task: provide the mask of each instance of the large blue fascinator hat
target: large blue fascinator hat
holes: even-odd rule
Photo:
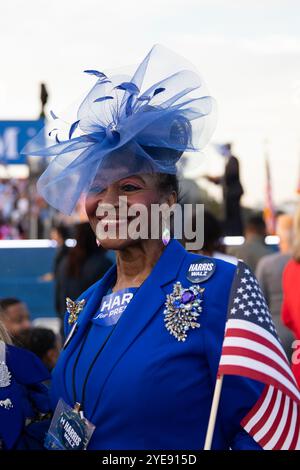
[[[84,71],[98,79],[80,105],[73,121],[68,124],[66,133],[66,122],[61,121],[52,111],[53,127],[49,134],[52,143],[41,148],[31,145],[26,153],[42,157],[54,157],[37,182],[38,191],[50,205],[67,214],[71,214],[82,194],[92,192],[100,192],[111,183],[125,177],[135,174],[161,172],[175,175],[178,161],[184,151],[199,151],[206,145],[214,129],[214,101],[208,92],[197,72],[188,61],[162,46],[156,44],[131,76],[109,74],[96,70]]]

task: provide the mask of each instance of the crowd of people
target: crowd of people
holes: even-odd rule
[[[12,179],[3,177],[0,181],[0,240],[13,240],[33,238],[50,238],[52,227],[56,225],[64,225],[72,227],[72,225],[84,219],[82,208],[80,202],[71,217],[65,216],[50,208],[48,204],[37,194],[35,183],[30,183],[29,178],[18,178]]]
[[[0,240],[13,239],[20,239],[28,237],[29,229],[29,212],[30,206],[29,199],[30,201],[29,195],[28,180],[14,179],[15,180],[7,179],[0,179]]]

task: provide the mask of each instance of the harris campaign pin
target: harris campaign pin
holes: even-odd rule
[[[116,324],[119,319],[133,297],[138,288],[126,288],[107,295],[103,297],[100,307],[98,311],[92,320],[94,324],[101,326],[110,326]]]
[[[203,282],[207,280],[214,274],[216,267],[216,262],[212,259],[206,259],[204,260],[200,260],[197,262],[191,263],[189,267],[186,275],[187,279],[193,283],[199,283]]]

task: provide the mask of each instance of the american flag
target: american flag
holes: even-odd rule
[[[271,174],[269,160],[267,156],[265,157],[266,173],[266,177],[265,200],[265,205],[263,215],[264,213],[264,218],[266,225],[268,235],[274,235],[276,230],[276,218],[274,205],[273,200],[272,189]]]
[[[300,450],[300,393],[285,353],[282,347],[262,292],[256,279],[247,265],[239,261],[232,287],[229,304],[228,319],[226,324],[225,335],[218,375],[238,375],[257,380],[265,384],[263,392],[256,404],[241,422],[242,427],[266,450]]]

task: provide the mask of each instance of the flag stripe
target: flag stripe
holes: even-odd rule
[[[262,427],[254,434],[254,439],[258,442],[263,441],[263,437],[265,436],[272,426],[279,411],[280,405],[281,403],[282,393],[283,392],[279,391],[276,394],[276,399],[274,405],[270,410],[270,413],[268,418],[264,423]],[[262,448],[263,446],[265,444],[262,444]]]
[[[263,328],[259,327],[256,325],[249,324],[249,322],[242,320],[228,320],[228,324],[226,330],[226,336],[239,336],[248,338],[261,343],[276,353],[278,353],[286,363],[289,367],[289,362],[283,349],[279,342],[268,332]]]
[[[229,375],[240,375],[251,378],[276,387],[285,392],[299,403],[299,390],[288,380],[278,372],[275,373],[273,369],[266,365],[254,360],[253,359],[233,356],[222,356],[220,363],[219,370],[220,375],[228,374]]]
[[[267,348],[275,354],[277,354],[281,359],[284,363],[287,368],[289,368],[290,367],[288,362],[286,358],[282,355],[280,350],[275,347],[267,340],[262,336],[255,333],[241,330],[237,329],[233,329],[231,328],[227,331],[225,342],[228,337],[231,337],[242,338],[250,340],[257,344],[258,344]],[[294,381],[294,375],[293,377],[292,375],[293,379]]]
[[[274,418],[272,423],[270,419],[268,420],[270,422],[268,423],[269,427],[268,431],[265,434],[260,440],[260,445],[265,449],[267,449],[267,444],[270,445],[270,441],[275,438],[277,439],[276,435],[276,431],[278,431],[278,427],[280,423],[284,424],[283,416],[283,412],[285,408],[287,396],[282,394],[280,391],[278,411],[274,414],[273,418]],[[275,407],[273,411],[274,413],[275,409]]]
[[[265,386],[263,392],[253,408],[250,411],[243,419],[241,422],[242,428],[243,426],[248,433],[256,422],[264,413],[267,408],[272,395],[274,390],[274,386]]]
[[[291,422],[293,414],[294,404],[292,400],[290,400],[289,404],[288,415],[283,432],[282,433],[275,446],[274,445],[274,450],[279,450],[283,448],[283,445],[291,428]]]
[[[278,393],[277,389],[273,389],[273,394],[272,392],[271,398],[266,409],[264,413],[264,415],[260,416],[259,419],[252,428],[251,431],[251,435],[254,437],[255,434],[259,432],[259,431],[267,420],[268,420],[273,408],[275,404]]]
[[[288,416],[289,409],[289,405],[291,400],[288,396],[282,395],[280,399],[280,406],[278,411],[276,415],[275,414],[275,419],[268,431],[260,441],[260,445],[267,450],[272,450],[275,446],[281,437],[286,425]]]
[[[235,346],[246,345],[250,349],[260,351],[261,353],[274,358],[274,360],[280,362],[281,366],[287,370],[293,381],[295,380],[294,376],[291,370],[290,371],[290,366],[285,357],[281,355],[280,351],[270,347],[269,346],[267,341],[263,341],[263,337],[259,341],[258,335],[241,332],[241,334],[237,334],[238,330],[230,328],[225,338],[224,342],[224,346]]]
[[[267,354],[267,349],[263,354],[258,351],[260,348],[258,344],[256,344],[257,350],[247,347],[247,340],[243,339],[239,341],[237,338],[236,344],[238,345],[240,342],[240,346],[234,346],[226,345],[231,342],[229,338],[229,341],[226,340],[224,343],[223,352],[221,352],[225,355],[231,355],[242,356],[246,358],[249,357],[256,360],[260,361],[268,365],[286,377],[286,379],[292,381],[293,377],[292,373],[286,367],[282,367],[282,363],[271,357],[273,355],[270,351],[268,356]]]
[[[266,330],[262,327],[250,322],[245,320],[235,319],[229,319],[227,323],[226,332],[231,328],[237,329],[241,329],[243,331],[249,331],[250,333],[254,333],[258,334],[260,338],[262,337],[272,344],[276,348],[273,350],[278,350],[282,353],[282,357],[288,362],[285,352],[281,345],[271,333]]]
[[[292,404],[293,408],[291,421],[290,426],[287,426],[287,433],[286,438],[282,445],[281,449],[283,450],[287,450],[289,449],[293,439],[294,431],[296,425],[298,413],[297,408],[297,406],[295,402],[292,402]]]

